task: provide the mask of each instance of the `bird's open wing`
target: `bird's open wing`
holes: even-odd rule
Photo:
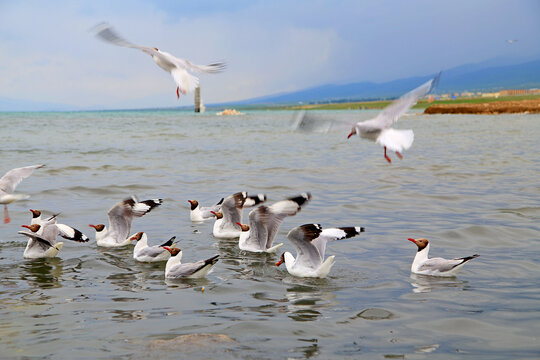
[[[207,65],[198,65],[192,63],[186,59],[176,57],[168,52],[160,51],[160,53],[167,61],[172,63],[179,67],[192,72],[199,73],[217,73],[221,72],[225,69],[226,65],[222,62],[218,62]]]
[[[6,173],[0,180],[0,189],[7,193],[12,193],[20,182],[24,179],[28,177],[32,174],[34,170],[46,166],[41,164],[42,165],[35,165],[17,168],[11,170]]]
[[[343,120],[333,118],[327,114],[315,114],[314,112],[302,110],[295,115],[292,124],[292,128],[294,131],[311,133],[327,133],[331,131],[338,130],[344,131],[345,130],[350,130],[355,123],[351,121]]]
[[[94,35],[102,40],[117,46],[119,46],[138,49],[150,55],[155,55],[159,54],[156,50],[150,47],[142,46],[134,44],[128,41],[119,35],[114,29],[114,28],[107,23],[100,23],[91,30],[94,34]]]
[[[434,89],[434,88],[438,83],[441,73],[440,71],[435,77],[416,88],[403,95],[398,99],[394,101],[382,111],[378,115],[374,120],[380,123],[382,128],[389,127],[403,115],[407,111],[418,102],[418,100]]]

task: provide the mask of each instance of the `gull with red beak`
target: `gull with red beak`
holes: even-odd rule
[[[182,255],[182,250],[178,248],[163,247],[170,252],[171,256],[167,262],[165,270],[165,278],[168,279],[197,278],[203,277],[210,273],[214,266],[218,262],[219,254],[205,260],[201,260],[194,263],[181,263]]]
[[[210,73],[208,74],[219,73],[225,69],[225,64],[221,62],[205,65],[196,65],[185,59],[178,58],[167,52],[162,51],[157,48],[137,45],[131,43],[124,39],[115,32],[111,26],[105,23],[100,23],[93,30],[96,36],[105,41],[114,45],[119,46],[137,49],[151,56],[154,62],[162,69],[171,74],[177,86],[176,92],[177,98],[180,98],[180,93],[185,94],[194,90],[199,84],[199,79],[191,73]]]
[[[130,241],[137,241],[133,253],[133,258],[138,261],[143,262],[154,262],[165,261],[169,259],[171,253],[164,247],[169,247],[173,248],[176,247],[176,243],[173,243],[176,237],[174,236],[164,243],[160,245],[148,246],[148,240],[146,232],[138,232],[138,233],[130,237]]]
[[[266,201],[266,195],[262,194],[258,194],[250,197],[247,192],[239,192],[225,198],[221,206],[221,212],[212,212],[216,217],[217,219],[214,224],[213,229],[213,234],[216,238],[227,239],[239,238],[242,231],[238,223],[242,223],[242,213],[243,207],[250,207]]]
[[[221,206],[224,200],[223,197],[220,201],[213,206],[205,207],[201,207],[197,200],[187,200],[190,204],[191,209],[190,210],[190,220],[193,222],[201,222],[207,220],[216,218],[215,213],[221,211]]]
[[[295,122],[294,126],[295,130],[327,132],[331,129],[338,127],[349,126],[353,126],[347,138],[357,135],[361,138],[371,140],[384,147],[384,157],[391,164],[391,159],[387,154],[387,150],[394,151],[399,158],[403,158],[402,152],[410,147],[414,140],[414,134],[412,130],[401,130],[392,128],[392,125],[424,96],[434,89],[439,80],[441,72],[432,79],[400,97],[400,98],[394,101],[374,118],[352,124],[346,121],[330,120],[311,115],[307,112],[300,113]]]
[[[63,246],[63,242],[57,242],[56,239],[58,235],[68,240],[79,242],[88,242],[89,238],[83,234],[78,230],[66,225],[60,224],[47,224],[43,225],[35,224],[30,225],[21,225],[31,231],[19,231],[18,233],[26,236],[30,238],[25,249],[23,256],[26,258],[36,258],[55,257],[62,248]]]
[[[449,259],[439,258],[441,257],[433,258],[428,258],[430,242],[424,238],[415,239],[409,238],[408,240],[416,244],[418,248],[418,250],[413,261],[411,268],[411,272],[416,274],[436,276],[454,276],[462,267],[469,260],[479,257],[479,255],[475,254],[471,256],[461,258]]]

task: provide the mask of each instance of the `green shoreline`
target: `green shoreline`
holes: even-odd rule
[[[332,103],[307,104],[297,105],[254,105],[236,106],[235,109],[250,110],[349,110],[372,109],[383,109],[393,101],[389,100],[380,100],[378,101],[346,102]],[[424,109],[435,104],[479,104],[506,101],[515,101],[533,99],[540,99],[540,95],[524,95],[522,96],[507,96],[495,98],[493,97],[466,97],[453,99],[437,100],[430,102],[426,99],[420,100],[412,109]]]

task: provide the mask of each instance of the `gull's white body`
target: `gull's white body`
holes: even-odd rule
[[[162,247],[166,244],[162,245],[148,246],[148,238],[146,233],[143,233],[141,239],[136,242],[133,253],[133,258],[138,261],[143,262],[156,262],[167,261],[170,257],[170,252]],[[171,244],[170,246],[171,248],[176,246],[176,244]]]
[[[296,215],[301,209],[312,197],[308,192],[301,195],[277,202],[269,206],[262,205],[253,210],[249,213],[249,230],[241,232],[239,239],[239,248],[244,251],[273,253],[284,244],[282,243],[273,246],[273,242],[279,228],[285,217]]]
[[[121,37],[114,31],[112,27],[104,23],[96,26],[94,30],[96,36],[103,40],[115,45],[125,47],[138,49],[151,56],[154,62],[165,71],[171,74],[177,86],[177,95],[179,98],[179,92],[185,94],[194,90],[199,85],[199,79],[189,72],[202,73],[217,73],[222,71],[225,66],[223,63],[216,63],[208,65],[197,65],[192,63],[185,59],[178,58],[168,53],[155,48],[137,45],[129,42]]]
[[[15,168],[7,172],[0,180],[0,204],[4,204],[4,220],[5,224],[10,222],[9,214],[7,209],[7,205],[13,202],[29,198],[29,195],[21,194],[15,194],[14,192],[19,183],[24,179],[28,177],[32,174],[34,170],[45,166],[41,164],[39,165],[34,165],[25,167]]]
[[[216,220],[213,227],[213,233],[214,237],[222,239],[232,239],[239,238],[242,232],[240,226],[236,224],[242,222],[242,210],[244,206],[252,206],[264,202],[266,198],[265,194],[260,194],[253,196],[248,196],[248,192],[239,192],[225,198],[221,206],[221,211],[224,217]]]
[[[307,224],[292,229],[287,236],[297,251],[297,258],[288,252],[283,253],[281,261],[275,265],[278,265],[284,262],[289,273],[294,276],[324,278],[327,276],[335,262],[335,256],[330,256],[325,260],[325,255],[326,243],[329,241],[334,241],[352,237],[357,235],[364,231],[364,228],[358,227],[354,227],[332,228],[322,229],[319,224]]]

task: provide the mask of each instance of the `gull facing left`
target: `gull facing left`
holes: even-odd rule
[[[441,257],[433,258],[428,258],[429,250],[429,241],[423,238],[417,239],[409,238],[408,240],[416,244],[418,249],[411,267],[411,272],[416,274],[436,276],[454,276],[462,267],[466,262],[480,256],[477,254],[461,258],[449,259],[439,258]]]
[[[149,47],[137,45],[129,42],[117,34],[108,23],[102,23],[95,26],[93,30],[96,36],[105,41],[118,46],[138,49],[151,56],[154,62],[161,68],[171,74],[177,86],[176,93],[178,99],[181,93],[185,94],[194,90],[199,85],[199,79],[191,73],[219,73],[225,69],[225,64],[221,62],[214,63],[207,65],[196,65],[185,59],[175,57],[168,52],[162,51],[155,47]]]

